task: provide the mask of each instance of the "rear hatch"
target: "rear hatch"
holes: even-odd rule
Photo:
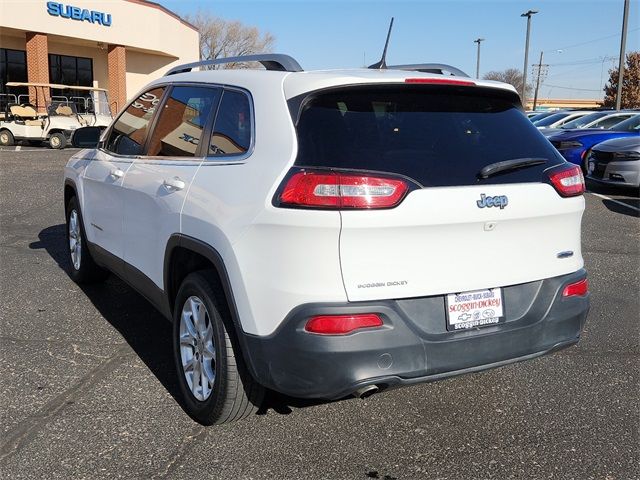
[[[408,186],[405,195],[390,208],[360,209],[353,205],[341,209],[340,259],[345,290],[350,301],[410,298],[481,290],[530,282],[573,272],[581,268],[580,227],[584,201],[581,196],[563,198],[549,179],[549,173],[566,167],[565,161],[521,111],[517,95],[507,90],[466,85],[407,84],[351,86],[322,90],[290,102],[296,123],[299,147],[296,165],[300,171],[324,171],[402,180]],[[524,158],[526,165],[500,171],[482,170],[488,165]]]

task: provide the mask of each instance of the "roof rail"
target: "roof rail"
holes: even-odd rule
[[[389,66],[388,69],[404,70],[411,71],[418,71],[428,73],[444,74],[445,71],[449,72],[455,76],[470,77],[466,73],[459,69],[455,67],[446,64],[432,63],[426,63],[424,64],[413,64],[401,65]]]
[[[205,60],[176,66],[169,70],[165,76],[180,73],[188,72],[197,67],[212,65],[219,65],[231,63],[258,62],[262,64],[266,70],[290,72],[299,72],[303,70],[297,61],[289,55],[281,54],[257,54],[255,55],[248,55],[215,59],[211,60]]]

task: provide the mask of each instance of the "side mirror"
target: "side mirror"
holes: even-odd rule
[[[101,134],[103,129],[99,127],[83,127],[75,130],[72,135],[71,140],[73,147],[82,148],[96,148],[99,142]]]

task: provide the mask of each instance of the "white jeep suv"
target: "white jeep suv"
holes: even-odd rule
[[[577,342],[588,313],[589,296],[580,248],[584,182],[579,167],[566,162],[524,115],[517,92],[507,84],[435,73],[427,66],[303,72],[295,60],[283,55],[264,55],[244,58],[261,62],[267,70],[190,70],[199,64],[181,66],[145,88],[116,118],[95,147],[75,154],[66,166],[64,193],[72,278],[79,282],[101,280],[109,270],[128,282],[174,323],[173,340],[176,367],[187,413],[205,425],[247,417],[260,404],[266,388],[294,397],[335,399],[477,371],[535,357]]]

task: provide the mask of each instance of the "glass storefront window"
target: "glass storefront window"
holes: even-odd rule
[[[6,87],[7,82],[27,82],[26,53],[25,51],[0,48],[0,95],[0,100],[2,104],[0,107],[4,110],[6,99],[5,94],[10,93],[15,95],[28,94],[27,88],[23,87]]]
[[[73,86],[93,86],[93,62],[91,58],[69,56],[53,54],[49,54],[49,71],[50,83],[56,83]],[[60,101],[67,99],[70,103],[74,103],[79,113],[86,113],[88,109],[88,99],[91,95],[88,91],[61,90],[51,89],[51,96]]]

